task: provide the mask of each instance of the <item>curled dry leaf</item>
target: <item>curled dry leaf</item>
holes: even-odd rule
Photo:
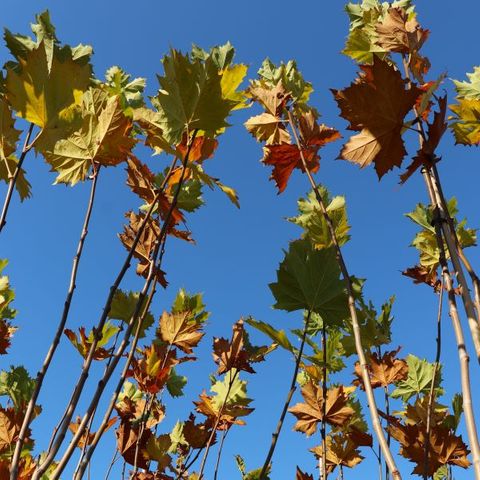
[[[86,445],[90,445],[94,438],[96,433],[89,431],[85,431],[83,435],[80,438],[77,444],[77,448],[83,449]],[[78,416],[76,419],[76,421],[69,424],[69,430],[75,435],[81,423],[81,418]],[[111,428],[116,422],[118,418],[113,416],[108,422],[105,427],[103,431],[105,432]]]

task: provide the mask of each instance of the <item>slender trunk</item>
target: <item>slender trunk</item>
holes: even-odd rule
[[[435,399],[435,387],[436,377],[440,363],[441,351],[441,324],[443,301],[444,284],[443,275],[439,295],[439,300],[437,318],[436,354],[431,384],[429,393],[427,409],[426,430],[426,439],[424,457],[424,480],[428,480],[428,474],[430,446],[431,419],[432,411]]]
[[[6,220],[14,189],[24,161],[28,152],[30,151],[34,144],[38,136],[37,136],[32,143],[29,143],[33,130],[35,124],[31,123],[27,132],[25,140],[19,160],[17,166],[13,175],[9,181],[7,192],[0,217],[0,234],[6,224]]]
[[[307,317],[306,319],[300,347],[295,363],[295,367],[293,373],[290,388],[286,399],[275,431],[272,435],[272,441],[261,471],[259,476],[259,480],[265,480],[268,469],[274,453],[289,406],[296,388],[296,383],[304,348],[311,315],[312,311],[308,311]]]
[[[38,372],[36,377],[34,390],[27,406],[26,411],[19,434],[11,464],[10,479],[15,480],[18,474],[18,465],[21,453],[26,436],[33,417],[34,409],[46,375],[54,355],[60,342],[62,334],[66,324],[76,285],[76,281],[78,269],[86,238],[88,234],[89,224],[94,203],[97,183],[99,171],[99,167],[93,171],[89,199],[83,225],[81,234],[73,261],[68,292],[64,304],[63,312],[54,337],[41,368]]]
[[[336,252],[337,260],[344,279],[348,297],[348,306],[351,317],[356,349],[358,357],[372,422],[373,428],[375,432],[384,456],[392,474],[394,480],[401,480],[401,475],[388,445],[382,428],[370,379],[367,362],[362,343],[361,332],[356,309],[354,295],[353,287],[336,235],[334,226],[315,182],[308,168],[301,146],[291,112],[288,110],[288,117],[300,155],[303,166],[314,192],[322,213],[326,221]]]
[[[326,420],[325,422],[326,414],[327,392],[327,357],[326,330],[325,321],[322,321],[322,343],[323,355],[322,378],[322,399],[323,397],[322,414],[321,434],[322,442],[322,463],[321,476],[322,480],[327,480],[327,467],[326,463],[327,457],[326,429]]]
[[[113,297],[129,267],[134,252],[147,223],[155,208],[162,191],[159,191],[146,213],[120,272],[111,288],[101,317],[95,329],[94,338],[69,404],[64,415],[63,422],[58,429],[56,438],[44,461],[37,469],[33,475],[31,480],[39,480],[53,461],[64,440],[70,422],[81,395],[83,388],[88,377],[95,350],[101,337],[101,333],[111,307]],[[102,394],[122,355],[129,343],[129,339],[135,324],[139,317],[142,304],[146,297],[154,278],[154,265],[162,239],[166,234],[173,210],[175,208],[185,175],[186,167],[190,152],[198,130],[194,130],[182,166],[182,173],[169,210],[164,221],[160,232],[156,250],[154,254],[155,258],[151,259],[151,267],[143,288],[139,296],[135,310],[118,351],[114,356],[110,367],[99,382],[88,409],[71,443],[76,444],[85,430],[89,417],[95,409]],[[50,480],[56,480],[66,465],[64,458],[58,465]]]

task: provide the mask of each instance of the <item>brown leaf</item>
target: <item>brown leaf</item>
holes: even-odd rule
[[[88,355],[91,347],[93,343],[87,336],[85,332],[85,327],[79,327],[79,334],[78,339],[76,333],[69,329],[65,329],[64,333],[73,345],[85,359]],[[103,360],[110,357],[112,354],[112,349],[106,349],[102,347],[96,347],[92,357],[95,360]]]
[[[275,117],[280,118],[290,98],[290,94],[285,89],[281,82],[272,87],[260,81],[256,81],[247,89],[246,94],[254,101],[258,102],[265,108],[266,112]]]
[[[360,453],[353,442],[349,438],[344,436],[340,434],[326,436],[326,467],[327,473],[333,472],[336,467],[340,465],[344,467],[352,468],[362,461],[364,457],[360,455]],[[317,458],[322,458],[323,450],[321,445],[311,449]]]
[[[378,36],[376,43],[385,50],[405,54],[411,54],[418,51],[427,39],[429,35],[429,31],[421,28],[415,18],[411,19],[405,9],[398,7],[394,7],[389,9],[387,13],[384,17],[381,22],[376,25],[376,32]]]
[[[291,137],[285,126],[285,121],[281,118],[273,115],[270,113],[266,112],[259,115],[251,117],[244,125],[249,132],[259,141],[264,141],[266,145],[279,144],[287,144],[291,143]]]
[[[320,159],[318,152],[319,148],[328,143],[340,138],[339,132],[322,124],[318,124],[316,114],[311,110],[301,113],[299,119],[300,149],[295,145],[290,144],[272,145],[267,145],[264,150],[263,164],[274,166],[271,177],[276,182],[280,194],[284,191],[292,173],[295,168],[305,172],[301,156],[302,154],[309,172],[314,173],[318,171]]]
[[[380,178],[395,166],[400,166],[406,153],[401,135],[405,117],[412,109],[418,97],[423,92],[414,85],[408,90],[406,82],[395,68],[375,56],[373,65],[361,65],[363,71],[355,83],[341,91],[332,90],[333,94],[341,111],[341,116],[350,122],[349,129],[361,132],[350,138],[341,151],[339,158],[358,164],[362,168],[374,163],[377,174]]]
[[[193,348],[197,346],[204,334],[201,330],[201,324],[191,320],[190,311],[173,314],[165,312],[162,315],[160,319],[160,326],[156,333],[162,340],[170,345],[174,345],[179,348],[185,353],[190,354],[193,352]]]
[[[397,350],[384,353],[380,359],[376,352],[370,355],[369,370],[371,385],[373,388],[384,387],[404,379],[408,376],[408,365],[404,360],[395,358],[401,347],[400,346]],[[358,361],[355,365],[355,374],[357,378],[352,383],[364,389],[361,367]]]
[[[7,354],[7,349],[10,347],[13,334],[17,329],[13,327],[5,320],[0,318],[0,355]]]
[[[314,478],[312,475],[302,472],[302,471],[297,465],[296,476],[296,480],[314,480]]]
[[[423,165],[428,167],[433,165],[438,160],[435,155],[435,151],[448,126],[446,121],[447,101],[447,97],[445,96],[438,100],[439,111],[434,113],[434,117],[433,122],[428,124],[427,140],[423,142],[421,148],[413,159],[412,164],[408,166],[406,172],[401,175],[401,183],[404,183],[417,169]]]
[[[205,160],[210,158],[214,156],[215,151],[218,146],[218,142],[217,140],[198,135],[195,138],[190,149],[188,161],[193,162],[201,163]],[[177,145],[177,149],[180,154],[180,158],[184,159],[188,149],[189,137],[184,133],[181,144]]]
[[[413,267],[408,268],[401,274],[407,277],[412,278],[415,284],[419,284],[423,283],[427,285],[432,287],[437,294],[440,290],[441,286],[441,282],[438,278],[436,270],[431,271],[427,268],[420,265],[416,265]]]
[[[200,449],[204,448],[211,434],[212,428],[213,426],[209,420],[203,423],[196,424],[194,415],[190,413],[189,419],[184,423],[183,434],[186,440],[192,449]],[[213,445],[215,442],[215,436],[212,443]]]
[[[9,452],[14,445],[20,431],[20,427],[22,423],[22,418],[20,418],[13,408],[6,408],[0,407],[0,453]]]
[[[85,430],[78,442],[77,445],[78,448],[83,449],[86,445],[90,445],[94,438],[96,433],[89,431]],[[76,421],[69,424],[69,430],[75,435],[81,423],[81,418],[78,416],[76,419]],[[105,432],[111,428],[116,422],[118,418],[113,416],[108,422],[106,426],[103,431]]]
[[[122,400],[116,403],[115,408],[123,422],[127,420],[133,423],[143,422],[146,428],[152,428],[162,422],[165,416],[165,410],[164,406],[160,404],[158,400],[154,397],[146,410],[146,400],[142,398],[135,401],[129,397],[125,396]]]
[[[293,429],[303,432],[309,437],[316,432],[318,423],[322,422],[323,416],[323,394],[322,390],[319,386],[309,382],[301,390],[305,403],[299,403],[288,410],[298,419]],[[340,427],[355,413],[353,409],[347,405],[348,397],[342,386],[330,388],[327,392],[325,411],[325,421],[331,425]]]
[[[151,204],[154,200],[156,195],[155,178],[153,174],[146,164],[143,163],[134,156],[130,156],[127,162],[127,184],[134,193],[136,194],[148,204]]]
[[[242,319],[234,324],[232,338],[230,342],[223,338],[214,338],[213,349],[213,359],[219,366],[217,373],[220,375],[229,371],[234,368],[238,370],[242,370],[251,373],[256,373],[250,365],[249,353],[244,348],[244,335],[245,333]]]
[[[140,427],[131,425],[130,422],[121,422],[116,431],[117,443],[117,447],[124,460],[131,465],[136,465],[140,468],[145,469],[148,467],[148,458],[146,450],[147,441],[152,437],[152,432],[145,427],[140,437]],[[138,453],[136,456],[137,448],[137,442],[138,444]]]

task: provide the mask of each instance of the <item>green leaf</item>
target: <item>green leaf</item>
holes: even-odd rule
[[[4,259],[0,259],[0,318],[4,320],[12,320],[18,312],[10,307],[11,302],[15,299],[15,295],[14,291],[10,287],[9,277],[5,275],[1,275],[4,269],[8,264],[8,260]]]
[[[168,392],[173,397],[179,397],[184,395],[183,389],[187,382],[187,377],[178,375],[176,372],[175,368],[172,368],[168,379],[166,384]]]
[[[127,323],[130,321],[136,309],[139,298],[139,293],[130,291],[128,293],[118,289],[115,293],[112,302],[111,308],[108,314],[108,318],[113,319],[121,320]],[[145,338],[145,333],[151,326],[154,322],[153,315],[148,311],[144,318],[139,338]],[[145,304],[147,299],[144,299],[142,308]],[[143,312],[143,307],[141,311]]]
[[[375,55],[382,59],[386,58],[387,52],[375,43],[375,38],[365,30],[361,29],[356,29],[351,31],[348,37],[344,48],[342,51],[343,54],[351,58],[361,64],[371,64]]]
[[[111,97],[102,89],[90,89],[84,94],[81,112],[82,119],[81,126],[66,139],[61,139],[55,143],[53,150],[45,153],[45,158],[58,173],[55,183],[68,183],[73,185],[79,181],[85,181],[93,163],[97,163],[101,165],[115,165],[125,160],[135,144],[135,140],[130,135],[133,123],[125,114],[119,103],[119,97]]]
[[[480,66],[475,66],[473,72],[466,74],[469,80],[461,82],[453,79],[458,96],[458,97],[473,100],[480,100]]]
[[[327,248],[333,245],[327,223],[322,213],[313,191],[308,194],[306,199],[301,198],[298,202],[299,215],[288,219],[290,221],[298,225],[304,229],[304,236],[309,239],[317,249]],[[321,197],[327,207],[327,211],[333,223],[337,239],[340,245],[344,244],[350,239],[349,232],[350,228],[348,222],[344,197],[338,196],[331,199],[328,191],[325,187],[321,186],[319,190]]]
[[[245,319],[246,323],[265,334],[276,343],[285,349],[293,353],[295,350],[288,338],[284,330],[277,330],[269,324],[261,321],[255,320],[252,316]]]
[[[261,67],[258,71],[258,74],[263,82],[272,87],[281,82],[283,86],[291,95],[296,104],[306,104],[313,90],[312,84],[304,80],[303,76],[298,69],[295,60],[290,60],[285,65],[282,61],[277,68],[270,59],[266,58],[263,62]]]
[[[131,75],[127,73],[117,66],[112,66],[106,71],[105,78],[105,83],[97,82],[100,87],[102,84],[111,96],[118,96],[120,99],[120,103],[123,109],[132,108],[134,109],[145,106],[143,94],[146,84],[146,78],[136,78],[130,80]]]
[[[179,51],[172,49],[170,53],[163,58],[164,76],[159,76],[158,79],[161,87],[156,96],[152,98],[152,103],[158,111],[159,116],[158,123],[163,132],[163,136],[169,144],[177,144],[181,142],[183,134],[197,129],[204,131],[207,136],[214,137],[216,132],[228,126],[226,119],[235,104],[229,100],[224,98],[221,85],[221,74],[213,59],[209,57],[203,61],[197,59],[191,60],[188,55],[184,55]]]
[[[15,367],[11,366],[9,371],[4,370],[0,372],[0,396],[8,396],[17,410],[20,410],[24,408],[32,396],[35,385],[35,380],[30,377],[26,369],[22,366]]]
[[[463,395],[459,393],[456,393],[453,398],[452,401],[453,418],[454,420],[452,427],[452,428],[454,432],[457,430],[461,420],[461,418],[463,411]]]
[[[399,382],[396,389],[391,394],[391,398],[401,398],[404,402],[408,402],[411,397],[429,393],[433,378],[434,368],[434,364],[410,354],[406,359],[408,366],[408,376],[406,379]],[[440,388],[442,377],[441,368],[438,367],[435,378],[435,386],[438,396],[444,391]]]
[[[188,180],[183,183],[178,196],[177,203],[177,208],[184,210],[188,212],[193,212],[205,204],[202,198],[202,185],[200,181],[196,180]],[[176,191],[177,186],[172,186],[172,190]]]
[[[342,342],[343,335],[340,330],[333,328],[329,328],[327,334],[326,347],[327,369],[329,373],[334,373],[339,372],[345,368],[345,364],[342,358],[345,354]],[[305,359],[310,361],[313,364],[319,367],[323,368],[324,353],[317,343],[309,339],[307,341],[313,351],[313,355],[306,355]]]
[[[270,466],[268,467],[265,475],[260,479],[260,475],[262,470],[262,468],[257,469],[249,472],[246,471],[246,465],[244,460],[242,456],[237,454],[235,457],[236,465],[242,476],[242,480],[271,480],[269,475],[270,471]]]
[[[309,241],[304,239],[292,242],[277,272],[277,282],[269,285],[276,300],[274,308],[288,311],[303,310],[309,310],[318,313],[328,325],[340,323],[349,316],[344,282],[340,278],[340,270],[336,258],[335,250],[331,248],[325,248],[317,251]]]
[[[203,298],[201,293],[194,294],[190,294],[182,288],[179,291],[172,304],[172,314],[178,314],[186,312],[190,312],[190,321],[200,324],[204,323],[211,314],[205,310],[205,305],[203,302]]]
[[[433,477],[433,480],[447,480],[450,478],[449,474],[448,465],[442,465],[435,473]]]
[[[184,422],[177,421],[170,434],[170,439],[171,443],[170,447],[168,451],[171,453],[177,452],[179,446],[187,446],[189,445],[185,438],[183,432],[184,426]]]
[[[223,379],[215,382],[211,387],[211,391],[215,394],[212,399],[213,405],[219,410],[225,402],[225,406],[235,405],[248,406],[252,400],[247,397],[247,381],[241,380],[236,374],[236,370],[233,369],[226,373]],[[243,414],[248,415],[248,411]],[[230,391],[229,388],[230,382],[231,384]]]

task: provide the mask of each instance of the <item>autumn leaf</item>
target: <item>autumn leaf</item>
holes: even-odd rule
[[[170,345],[173,345],[179,348],[185,353],[190,354],[193,352],[193,348],[197,346],[204,334],[201,330],[201,325],[194,321],[192,321],[189,312],[176,313],[172,314],[164,312],[160,320],[160,326],[156,333],[160,339]]]
[[[127,73],[118,66],[112,66],[105,72],[105,81],[96,83],[106,90],[110,96],[119,96],[120,104],[124,111],[128,111],[128,109],[136,109],[144,106],[143,94],[146,84],[146,78],[136,78],[130,80],[131,75]]]
[[[95,360],[103,360],[110,357],[112,353],[112,349],[102,348],[107,345],[110,339],[116,335],[120,329],[112,324],[111,322],[106,322],[102,329],[101,334],[97,342],[95,350],[92,357]],[[65,329],[64,333],[73,345],[85,359],[86,358],[95,339],[95,332],[92,330],[87,336],[85,332],[85,327],[80,327],[78,337],[71,329]]]
[[[213,357],[218,366],[217,374],[220,375],[233,369],[242,370],[251,373],[256,373],[250,365],[249,353],[244,347],[244,339],[245,333],[242,319],[241,319],[233,325],[233,333],[231,341],[229,341],[223,338],[214,338],[213,347]]]
[[[459,98],[458,104],[449,106],[455,115],[450,126],[453,131],[455,137],[456,143],[468,146],[480,145],[480,99]]]
[[[13,154],[8,157],[0,160],[0,180],[8,184],[13,175],[17,168],[19,162],[16,156]],[[20,200],[23,201],[26,199],[31,197],[31,186],[26,178],[26,174],[25,169],[21,168],[18,174],[15,184],[15,188],[20,196]]]
[[[0,95],[0,158],[2,162],[5,162],[7,158],[15,152],[17,148],[17,143],[22,132],[14,127],[15,121],[13,117],[10,105],[4,95]]]
[[[136,465],[140,468],[144,469],[148,467],[148,455],[146,450],[149,439],[153,436],[151,430],[145,428],[140,430],[140,426],[134,426],[127,422],[122,421],[116,431],[117,443],[117,447],[124,460],[131,465]]]
[[[355,412],[351,407],[347,406],[348,396],[345,392],[343,386],[330,388],[327,392],[325,408],[325,419],[323,415],[323,406],[324,402],[322,389],[316,384],[309,382],[301,390],[305,403],[299,403],[288,410],[298,419],[293,429],[303,432],[309,437],[317,431],[317,425],[323,420],[333,426],[341,427]]]
[[[412,54],[420,49],[429,36],[429,31],[421,28],[415,17],[412,18],[405,9],[393,6],[376,26],[376,32],[378,36],[376,41],[384,50],[405,54]]]
[[[463,82],[455,80],[453,81],[459,98],[466,99],[476,100],[480,100],[480,66],[475,66],[473,73],[467,73],[468,81],[463,81]]]
[[[4,355],[7,354],[7,350],[11,345],[11,339],[16,329],[10,325],[10,323],[5,320],[0,318],[0,355]]]
[[[305,169],[302,159],[302,155],[308,170],[312,173],[318,172],[320,158],[317,151],[325,144],[340,138],[339,132],[322,124],[317,124],[317,115],[312,109],[305,112],[301,112],[298,121],[300,148],[296,145],[291,144],[267,145],[264,149],[263,163],[274,167],[271,178],[275,181],[279,191],[278,193],[282,193],[285,189],[289,179],[294,169],[299,169],[305,173]]]
[[[334,435],[328,435],[326,438],[326,467],[327,473],[333,472],[336,467],[341,466],[350,468],[354,467],[362,461],[364,457],[360,455],[360,453],[357,448],[357,445],[348,438],[339,433]],[[322,458],[323,450],[321,445],[311,449],[317,458]]]
[[[203,449],[211,435],[212,426],[209,421],[202,423],[195,423],[196,415],[190,414],[189,418],[184,424],[183,430],[183,434],[190,447],[193,449]]]
[[[296,480],[314,480],[314,478],[312,475],[305,473],[297,466],[296,475]]]
[[[361,65],[362,72],[356,82],[343,90],[332,90],[336,101],[341,111],[341,116],[350,122],[349,129],[361,132],[350,138],[341,151],[339,158],[358,164],[362,168],[374,163],[379,179],[395,166],[400,166],[404,157],[407,153],[401,135],[405,117],[412,109],[418,97],[423,92],[415,86],[408,88],[407,83],[396,68],[375,57],[373,65]]]
[[[370,355],[369,364],[369,374],[372,388],[382,387],[386,387],[391,384],[395,384],[407,377],[408,373],[408,365],[404,360],[395,358],[400,349],[400,346],[397,350],[385,352],[381,357],[375,352]],[[353,383],[364,388],[362,372],[359,362],[356,362],[355,367],[355,374],[356,378]]]
[[[431,271],[431,270],[423,266],[419,265],[414,265],[416,266],[408,268],[404,271],[402,271],[402,275],[413,279],[415,284],[421,284],[423,283],[433,288],[435,292],[439,293],[441,286],[441,282],[438,278],[436,270]]]
[[[89,430],[84,432],[84,433],[79,439],[77,445],[78,448],[82,449],[86,446],[91,444],[95,436],[96,432],[93,432]],[[76,434],[81,423],[81,419],[78,415],[75,422],[71,422],[68,427],[71,432],[75,435]],[[118,419],[117,417],[112,417],[107,423],[103,431],[104,433],[111,428],[115,424]]]

